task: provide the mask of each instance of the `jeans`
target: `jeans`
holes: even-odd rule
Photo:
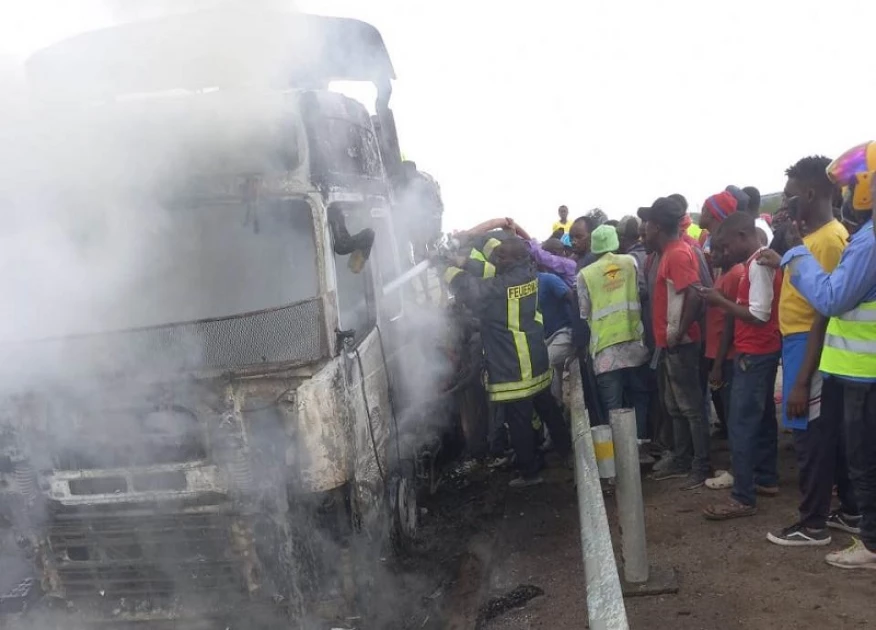
[[[734,478],[733,499],[745,505],[752,506],[756,505],[756,485],[775,487],[778,482],[777,463],[778,429],[774,400],[775,384],[780,352],[761,355],[743,354],[736,357],[731,394],[729,430],[730,446]]]
[[[650,368],[647,363],[637,367],[620,369],[596,375],[600,395],[604,405],[608,411],[626,408],[635,408],[637,429],[637,437],[644,440],[647,436],[647,430],[648,410],[650,402],[649,372]]]
[[[849,474],[861,514],[861,540],[869,551],[876,552],[876,383],[864,383],[843,380],[844,406],[844,428],[846,432],[846,443]]]
[[[601,400],[598,387],[592,365],[592,360],[588,347],[578,347],[577,352],[582,380],[585,405],[587,409],[591,426],[595,426],[608,424],[608,420],[605,416],[603,404]]]
[[[859,509],[852,490],[845,458],[845,446],[843,440],[843,410],[842,385],[835,377],[824,380],[821,396],[821,413],[819,417],[808,422],[806,430],[794,430],[795,449],[797,454],[801,500],[799,508],[800,522],[803,526],[813,529],[824,529],[831,508],[833,483],[836,482],[841,509],[847,515],[859,515]]]
[[[533,412],[536,412],[549,431],[556,451],[562,456],[567,456],[571,451],[571,435],[565,423],[561,410],[549,390],[545,389],[532,397],[516,401],[500,403],[508,428],[512,447],[517,457],[517,465],[523,477],[531,477],[538,473],[541,464],[536,452],[536,436],[532,426]]]
[[[709,434],[708,420],[703,417],[703,392],[701,387],[700,366],[700,343],[689,343],[663,352],[660,388],[660,394],[664,401],[667,414],[672,420],[674,446],[673,451],[674,467],[682,469],[691,468],[694,474],[706,476],[710,473]]]
[[[572,329],[568,327],[559,329],[549,337],[546,341],[550,364],[553,369],[553,379],[551,385],[551,391],[560,406],[564,405],[562,387],[562,380],[566,362],[575,356],[576,350],[573,344],[572,337]]]

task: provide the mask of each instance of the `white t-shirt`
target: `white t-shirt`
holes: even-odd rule
[[[755,255],[749,264],[748,273],[750,285],[749,296],[749,312],[760,321],[767,323],[770,319],[774,294],[774,282],[776,271],[768,266],[758,264]]]
[[[766,246],[769,246],[772,242],[774,236],[772,231],[768,223],[763,219],[759,217],[755,219],[755,227],[761,229],[765,233],[767,237],[767,241]]]

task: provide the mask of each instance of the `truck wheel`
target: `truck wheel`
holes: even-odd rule
[[[391,523],[390,532],[390,540],[392,551],[401,556],[409,551],[417,536],[419,511],[417,499],[416,482],[413,465],[407,463],[401,466],[401,470],[393,474],[388,485],[388,499]]]

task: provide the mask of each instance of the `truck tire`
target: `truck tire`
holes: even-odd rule
[[[387,485],[387,498],[390,520],[389,541],[392,552],[397,555],[404,555],[409,552],[417,537],[419,510],[417,498],[417,486],[413,462],[402,462],[398,469],[391,476]]]

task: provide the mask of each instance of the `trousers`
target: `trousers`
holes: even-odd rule
[[[672,420],[674,445],[673,452],[674,465],[679,468],[691,468],[694,473],[701,475],[708,475],[710,471],[709,434],[708,420],[703,415],[703,390],[701,384],[700,355],[700,343],[689,343],[664,352],[661,371],[660,394],[664,401],[667,413]]]
[[[794,430],[794,439],[799,472],[799,487],[801,495],[799,510],[801,524],[811,529],[824,529],[831,507],[833,486],[836,482],[842,512],[849,515],[859,515],[859,510],[849,478],[846,460],[843,425],[843,398],[842,385],[836,378],[827,378],[822,385],[820,417],[808,421],[806,430]]]
[[[648,410],[650,402],[650,389],[648,381],[650,374],[650,368],[647,363],[640,366],[615,370],[596,375],[596,379],[602,401],[608,411],[626,408],[633,408],[636,414],[637,436],[640,440],[647,438],[647,432]]]
[[[537,413],[542,422],[547,426],[556,451],[565,458],[571,451],[571,437],[569,429],[565,423],[561,409],[548,388],[531,397],[520,400],[500,403],[508,429],[512,448],[516,455],[516,464],[522,476],[529,477],[536,475],[541,465],[537,453],[536,435],[532,425],[533,413]]]
[[[861,515],[861,540],[869,551],[876,552],[876,383],[863,383],[843,380],[844,408],[844,428],[846,432],[846,443],[849,475]]]
[[[756,505],[756,485],[772,487],[778,484],[777,462],[778,430],[774,399],[775,383],[779,359],[779,352],[762,355],[741,354],[735,358],[731,396],[729,426],[730,447],[734,479],[733,498],[744,505],[752,506]]]

